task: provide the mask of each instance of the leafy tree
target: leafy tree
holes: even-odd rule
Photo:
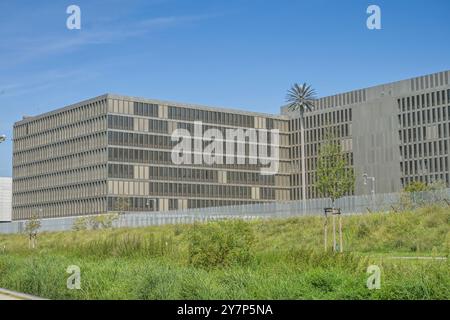
[[[310,111],[314,108],[314,104],[316,99],[316,93],[314,89],[309,85],[305,83],[302,85],[295,83],[288,92],[286,97],[287,107],[289,111],[293,112],[297,112],[300,120],[300,136],[301,142],[300,146],[301,150],[301,163],[302,185],[302,200],[306,200],[306,181],[305,146],[305,132],[304,115],[305,111]]]
[[[125,212],[129,210],[129,206],[130,207],[128,198],[120,197],[122,198],[117,198],[115,203],[114,206],[115,211],[118,215],[118,219],[125,214]],[[121,225],[120,219],[119,221],[119,225]]]
[[[425,183],[420,181],[414,181],[410,183],[404,188],[405,193],[406,192],[417,192],[428,191],[430,190],[429,186]]]
[[[112,228],[113,224],[114,221],[118,219],[118,214],[104,214],[96,216],[91,220],[91,223],[95,223],[97,226],[97,228],[105,229],[109,229]]]
[[[326,140],[320,147],[316,174],[317,180],[315,185],[320,193],[324,196],[331,198],[333,210],[335,207],[335,201],[346,194],[352,192],[354,189],[355,178],[352,169],[348,167],[345,155],[342,151],[341,146],[333,137],[330,133],[327,133]],[[339,239],[340,243],[338,248],[336,241],[335,224],[335,216],[333,213],[333,250],[343,252],[342,221],[339,215]],[[324,237],[325,251],[327,250],[328,224],[328,217],[326,215],[324,225]]]
[[[73,225],[72,228],[73,231],[79,231],[86,230],[88,227],[88,218],[86,217],[80,217],[75,220]]]
[[[335,200],[353,191],[354,189],[355,177],[352,169],[348,167],[348,164],[340,145],[332,136],[328,134],[326,142],[320,146],[317,168],[317,175],[316,173],[317,180],[315,185],[318,190],[323,196],[331,198],[333,206],[334,207]]]
[[[25,228],[24,232],[28,235],[29,241],[29,247],[32,249],[36,248],[37,244],[37,239],[38,231],[41,227],[41,220],[40,222],[39,217],[37,214],[33,214],[29,220],[25,223]]]
[[[120,214],[124,214],[129,208],[129,202],[127,198],[126,198],[120,197],[122,198],[117,198],[114,205],[114,211]]]
[[[103,214],[94,216],[84,217],[80,217],[75,220],[72,229],[75,231],[80,231],[90,229],[94,230],[101,229],[108,229],[112,228],[113,224],[118,218],[118,214]]]
[[[419,181],[414,181],[410,183],[405,187],[400,195],[400,201],[399,205],[401,209],[406,210],[410,210],[414,208],[436,203],[443,202],[449,203],[447,197],[446,189],[447,185],[446,185],[445,181],[440,180],[436,180],[429,184]]]

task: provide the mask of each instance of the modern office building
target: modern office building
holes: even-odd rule
[[[14,125],[13,172],[13,220],[24,219],[40,212],[43,217],[54,217],[102,213],[126,208],[126,211],[161,211],[275,201],[285,201],[290,199],[289,173],[289,147],[288,122],[287,117],[225,109],[219,109],[107,94],[99,97],[34,117],[25,118]],[[185,129],[193,132],[198,121],[202,121],[201,132],[214,128],[222,132],[228,129],[257,129],[264,132],[271,128],[280,130],[279,171],[277,175],[263,175],[260,171],[262,165],[252,163],[248,158],[243,163],[203,164],[175,164],[172,160],[172,150],[177,142],[171,139],[174,129]],[[252,147],[246,143],[244,150],[247,156]],[[265,145],[272,145],[269,140]],[[258,146],[265,144],[263,140]]]
[[[428,183],[439,180],[449,185],[450,101],[450,71],[446,71],[424,76],[321,98],[316,103],[314,111],[305,113],[306,141],[306,198],[315,198],[320,196],[314,186],[318,153],[320,144],[324,138],[328,127],[341,142],[343,151],[347,154],[348,163],[352,166],[356,177],[355,194],[368,194],[374,186],[376,193],[397,192],[413,181],[421,181]],[[299,136],[299,119],[282,107],[282,114],[290,117],[290,135],[293,170],[299,168],[298,163],[300,159]],[[301,174],[292,174],[292,200],[301,199]],[[375,178],[375,184],[370,180],[365,186],[362,177],[365,173],[370,177]]]
[[[300,128],[298,116],[282,107],[281,116],[152,100],[107,94],[38,116],[25,118],[14,125],[13,176],[13,220],[24,219],[39,211],[43,217],[55,217],[102,213],[124,208],[128,211],[159,211],[262,202],[297,200],[302,198],[302,185],[300,167]],[[362,174],[374,177],[376,193],[400,191],[402,187],[415,180],[427,182],[441,180],[449,184],[450,92],[450,71],[415,78],[317,99],[314,111],[305,113],[306,198],[315,198],[320,196],[314,186],[318,153],[327,131],[331,130],[341,143],[349,164],[356,176],[355,194],[367,194],[373,186],[363,184]],[[195,131],[196,121],[202,121],[201,133],[211,128],[223,132],[228,129],[255,129],[261,131],[276,129],[280,130],[279,169],[276,175],[261,175],[262,164],[246,159],[244,163],[222,164],[174,164],[171,157],[173,147],[178,142],[170,140],[175,129]],[[258,140],[257,147],[276,143],[270,139],[266,142]],[[249,143],[244,148],[246,157],[253,146]]]
[[[0,223],[5,222],[10,222],[12,219],[12,178],[4,177],[0,177]]]

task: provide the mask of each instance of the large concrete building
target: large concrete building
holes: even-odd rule
[[[154,211],[275,201],[297,200],[302,198],[300,162],[300,128],[298,116],[283,108],[280,116],[226,109],[222,109],[107,94],[38,116],[25,118],[14,125],[13,184],[13,220],[26,219],[36,212],[42,212],[42,217],[54,217],[101,213],[125,207],[129,211]],[[332,130],[341,143],[349,164],[356,176],[355,194],[362,194],[370,192],[361,177],[364,173],[375,178],[376,191],[380,193],[400,191],[402,187],[415,180],[427,182],[442,180],[449,186],[450,88],[450,71],[420,77],[321,98],[316,101],[315,110],[305,113],[306,198],[320,197],[315,186],[318,150],[328,130]],[[170,155],[174,144],[170,137],[175,129],[194,129],[195,121],[203,121],[202,132],[212,128],[221,131],[231,128],[267,130],[276,129],[280,130],[279,169],[277,175],[263,175],[260,171],[262,165],[246,162],[242,164],[174,164]],[[249,152],[247,144],[245,154]]]
[[[168,210],[255,203],[290,199],[289,170],[289,147],[288,122],[287,117],[225,109],[219,109],[107,94],[99,97],[44,114],[17,122],[14,127],[13,168],[13,220],[25,219],[41,211],[43,217],[56,217],[99,213],[126,208],[127,211],[164,211]],[[171,156],[175,142],[170,139],[175,129],[187,129],[194,130],[193,125],[199,121],[203,123],[201,131],[214,128],[220,131],[227,129],[258,129],[275,128],[280,131],[279,170],[277,175],[260,175],[260,166],[247,161],[242,164],[174,164]],[[248,144],[244,153],[249,153]]]
[[[0,223],[4,222],[8,222],[11,221],[12,217],[12,178],[6,177],[0,177]]]

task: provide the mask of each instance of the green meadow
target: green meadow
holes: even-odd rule
[[[200,224],[159,226],[135,229],[110,229],[38,234],[38,248],[30,250],[26,235],[0,235],[0,287],[53,299],[450,299],[450,271],[448,259],[450,248],[450,208],[428,207],[412,211],[399,213],[375,213],[343,217],[344,253],[332,253],[332,231],[330,222],[328,251],[324,250],[323,217],[309,217],[274,220],[259,220],[248,222],[233,220]],[[79,266],[81,271],[81,290],[69,290],[66,285],[69,275],[66,271],[70,265]],[[368,290],[366,283],[368,278],[367,269],[371,265],[377,265],[381,271],[381,289]]]

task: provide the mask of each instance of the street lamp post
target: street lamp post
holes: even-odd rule
[[[371,180],[371,191],[373,206],[374,208],[375,204],[374,202],[375,200],[375,189],[376,181],[375,177],[369,177],[367,173],[364,173],[363,176],[364,181],[364,185],[366,185],[368,184],[368,180]]]

